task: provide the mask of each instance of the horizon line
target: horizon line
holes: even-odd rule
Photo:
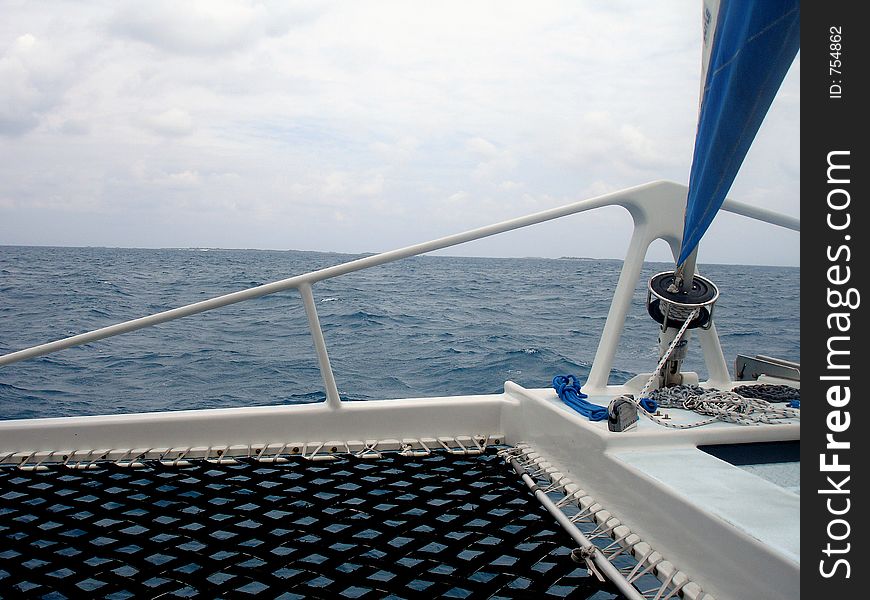
[[[76,245],[50,244],[10,244],[0,243],[0,248],[44,248],[138,250],[158,250],[211,251],[215,250],[232,251],[277,252],[290,252],[332,254],[348,256],[369,256],[384,253],[368,251],[356,252],[303,249],[281,249],[271,248],[203,246],[156,246],[150,247],[140,246]],[[419,255],[437,258],[503,259],[510,260],[608,260],[624,262],[624,258],[606,257],[570,256],[566,255],[557,257],[547,256],[501,256],[440,254],[440,249],[432,252]],[[738,266],[758,266],[780,268],[800,269],[800,264],[794,265],[754,263],[742,263],[711,261],[702,261],[698,264],[707,265]],[[645,258],[643,263],[652,263],[667,264],[672,261],[662,260],[649,260]]]

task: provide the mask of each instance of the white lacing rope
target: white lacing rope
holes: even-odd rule
[[[582,550],[578,548],[575,552],[579,559],[586,562],[591,573],[601,576],[591,559],[592,553],[598,551],[611,563],[621,556],[637,564],[621,566],[617,569],[634,588],[645,598],[667,600],[678,597],[680,591],[692,581],[687,574],[672,566],[671,572],[666,576],[657,569],[666,559],[646,543],[648,549],[643,553],[639,552],[637,546],[645,543],[639,535],[633,532],[622,522],[580,488],[566,476],[555,477],[554,468],[547,463],[527,444],[520,442],[516,446],[498,451],[498,455],[508,463],[515,460],[536,483],[540,482],[539,490],[545,493],[556,491],[566,494],[559,501],[554,503],[583,534],[589,541],[600,540],[592,549]],[[657,579],[661,585],[642,592],[639,586],[640,580],[645,574]],[[569,517],[568,506],[576,507],[579,511]],[[617,536],[618,527],[625,529]],[[678,578],[682,580],[678,585],[673,582]],[[591,530],[582,526],[594,525]],[[541,479],[549,481],[549,485],[543,483]],[[700,597],[707,596],[701,590]],[[634,541],[627,541],[634,536]]]
[[[726,421],[743,425],[774,424],[784,419],[800,419],[800,411],[787,407],[774,404],[762,399],[745,397],[731,391],[709,390],[697,390],[685,386],[675,389],[660,390],[655,398],[661,407],[681,408],[712,416],[713,420]]]
[[[763,400],[747,398],[733,392],[711,389],[698,394],[686,393],[684,400],[678,403],[668,402],[667,396],[660,391],[665,402],[658,402],[660,406],[670,408],[682,408],[704,415],[709,415],[710,418],[691,423],[675,423],[650,413],[640,404],[640,400],[648,397],[649,392],[659,373],[684,335],[691,321],[697,316],[699,309],[695,309],[685,321],[634,402],[638,408],[639,412],[654,422],[665,427],[683,429],[698,427],[719,421],[724,421],[742,425],[776,424],[785,419],[800,418],[800,412],[790,408],[780,407]]]

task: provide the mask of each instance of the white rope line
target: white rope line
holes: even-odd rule
[[[667,398],[667,389],[658,391],[657,404],[664,408],[681,408],[711,417],[690,423],[676,423],[669,419],[665,419],[649,412],[640,403],[640,399],[649,398],[650,390],[658,378],[660,372],[683,337],[691,322],[697,315],[700,309],[695,309],[685,321],[640,392],[634,400],[639,412],[654,422],[662,426],[675,429],[689,429],[721,421],[744,425],[778,424],[785,419],[800,418],[800,412],[794,409],[776,406],[766,401],[752,398],[747,398],[730,391],[708,390],[700,394],[689,394],[681,404],[659,401],[659,397]]]
[[[661,600],[663,593],[667,590],[678,571],[673,570],[670,574],[662,583],[662,585],[658,589],[658,593],[654,596],[653,600]],[[669,593],[667,597],[672,596]]]
[[[378,441],[366,441],[363,449],[354,453],[354,456],[358,458],[382,458],[382,453],[377,450]]]
[[[143,461],[155,460],[167,466],[185,466],[194,460],[203,460],[220,464],[230,464],[235,461],[248,459],[260,462],[287,462],[289,455],[315,461],[332,460],[341,455],[346,455],[359,459],[376,459],[389,452],[397,452],[406,456],[426,456],[441,450],[456,455],[479,455],[505,438],[503,434],[475,434],[465,435],[419,438],[348,441],[333,440],[322,442],[275,442],[240,445],[214,444],[206,446],[191,446],[136,448],[122,448],[51,450],[3,451],[0,455],[0,465],[29,469],[51,465],[59,465],[72,469],[97,468],[101,462],[110,462],[123,467],[143,467]]]
[[[800,411],[784,406],[777,405],[762,399],[746,397],[731,391],[709,390],[696,390],[683,386],[679,388],[670,388],[658,391],[655,399],[660,406],[668,408],[680,408],[711,416],[708,421],[725,421],[743,425],[777,424],[786,419],[800,419]]]
[[[691,322],[699,313],[699,309],[695,309],[684,322],[677,334],[665,352],[660,359],[658,364],[642,389],[639,396],[641,398],[645,398],[650,389],[657,378],[659,373],[667,361],[682,338]]]
[[[647,574],[652,574],[658,565],[664,561],[663,557],[659,556],[655,561],[651,561],[649,565],[638,571],[633,570],[627,579],[632,583]],[[636,565],[635,569],[642,566],[643,562],[641,561]],[[654,552],[650,551],[644,558],[644,560]]]
[[[638,572],[655,551],[651,547],[642,557],[638,558],[635,556],[637,563],[630,570],[626,567],[624,570],[626,573],[626,577],[628,581],[633,582],[639,577]],[[653,568],[658,561],[652,565]]]
[[[647,544],[648,549],[641,555],[637,547],[644,541],[581,489],[568,492],[566,487],[575,483],[562,475],[556,481],[556,469],[549,465],[526,444],[522,443],[515,447],[499,451],[499,455],[508,460],[514,459],[528,472],[534,469],[533,480],[547,479],[549,484],[540,483],[539,490],[546,492],[562,491],[566,496],[553,504],[564,511],[566,498],[573,498],[572,505],[580,509],[573,515],[565,515],[577,526],[582,523],[595,526],[590,530],[580,529],[589,540],[611,540],[606,546],[595,546],[611,562],[620,556],[629,556],[637,562],[631,567],[627,566],[619,569],[629,583],[635,586],[645,597],[666,600],[677,597],[681,591],[692,580],[674,566],[669,574],[658,577],[656,573],[659,565],[667,561]],[[660,586],[644,591],[640,590],[635,583],[647,574],[658,579]],[[678,585],[673,582],[679,574],[682,580]],[[618,527],[624,527],[626,532],[616,533]],[[628,538],[633,536],[637,539],[629,543]],[[584,508],[580,503],[581,499],[587,504]],[[599,513],[606,513],[607,517],[599,517]]]
[[[690,313],[667,349],[660,359],[657,365],[634,402],[640,413],[659,425],[672,428],[685,428],[696,427],[714,422],[718,419],[710,419],[690,424],[675,424],[670,422],[649,412],[640,404],[640,400],[648,397],[649,392],[653,385],[657,380],[660,372],[678,344],[681,340],[691,322],[699,313],[699,309],[695,309]]]

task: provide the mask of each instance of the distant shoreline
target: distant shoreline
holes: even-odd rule
[[[355,253],[315,250],[255,248],[232,248],[210,247],[144,247],[102,246],[98,245],[90,246],[32,245],[0,244],[0,252],[4,248],[19,248],[73,250],[89,249],[94,250],[166,251],[211,252],[268,252],[273,253],[291,252],[352,257],[357,258],[375,255],[377,252],[367,252]],[[437,252],[418,256],[413,258],[489,259],[500,260],[541,260],[595,262],[605,262],[609,261],[622,263],[624,259],[608,257],[604,258],[568,256],[551,257],[541,256],[499,256],[442,254]],[[783,265],[713,262],[700,261],[702,265],[742,266],[800,269],[800,265]],[[667,261],[644,260],[645,264],[673,265]]]

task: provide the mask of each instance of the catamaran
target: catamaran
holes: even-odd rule
[[[696,271],[697,245],[719,210],[799,232],[799,221],[725,196],[798,48],[799,6],[796,1],[732,2],[705,1],[702,100],[689,185],[658,181],[423,243],[358,259],[0,356],[2,369],[13,363],[281,291],[298,289],[316,350],[326,401],[302,405],[0,421],[0,589],[35,596],[173,597],[210,596],[295,597],[526,596],[583,597],[586,576],[608,581],[624,598],[782,599],[799,597],[799,364],[765,357],[739,357],[733,381],[719,342],[715,321],[718,286]],[[632,216],[634,228],[588,380],[558,375],[550,388],[528,389],[508,380],[500,394],[346,402],[340,397],[319,321],[314,293],[316,284],[360,270],[606,206],[622,206]],[[608,383],[614,358],[649,245],[661,238],[672,247],[676,268],[653,276],[647,284],[647,311],[659,333],[659,363],[621,385]],[[681,370],[692,336],[699,341],[709,378]],[[555,530],[574,547],[566,555],[551,541]]]

